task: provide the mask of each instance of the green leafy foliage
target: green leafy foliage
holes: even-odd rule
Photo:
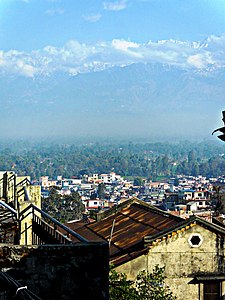
[[[143,181],[141,177],[137,177],[133,179],[135,180],[133,182],[134,186],[142,186],[144,182]]]
[[[119,300],[117,299],[127,300],[175,300],[176,298],[172,293],[169,288],[165,283],[165,274],[164,276],[165,267],[160,267],[156,265],[152,272],[149,272],[144,270],[139,273],[134,281],[128,280],[126,274],[117,272],[111,268],[109,280],[110,278],[110,300]]]
[[[221,186],[217,185],[213,186],[213,191],[216,192],[212,195],[212,199],[214,206],[214,215],[217,216],[221,214],[224,214],[225,210],[225,194],[222,190]]]
[[[106,188],[104,183],[100,183],[98,186],[97,191],[97,195],[99,198],[100,199],[104,199],[105,197],[105,190]]]
[[[28,142],[6,145],[0,145],[0,170],[13,170],[19,175],[30,175],[32,179],[38,180],[40,176],[48,176],[53,179],[60,175],[66,178],[74,176],[91,175],[95,173],[99,174],[104,173],[115,172],[125,177],[127,176],[156,179],[160,176],[173,176],[177,174],[192,175],[217,176],[225,173],[225,164],[224,145],[219,145],[208,142],[203,143],[193,143],[185,141],[177,143],[157,142],[131,143],[125,142],[109,143],[71,143],[65,144],[47,142],[38,144],[38,143],[33,144]]]
[[[139,299],[146,300],[172,300],[177,299],[173,295],[168,286],[165,285],[165,277],[164,273],[165,267],[161,268],[157,265],[154,269],[152,273],[151,273],[147,271],[141,271],[137,276],[136,282],[135,283],[137,291],[138,291]]]
[[[81,200],[79,193],[75,192],[71,193],[71,195],[61,196],[55,188],[52,188],[49,197],[42,200],[42,209],[53,217],[62,222],[65,222],[70,221],[76,219],[81,219],[84,211],[85,211],[85,208]]]
[[[119,273],[112,269],[110,272],[110,286],[109,290],[110,294],[110,300],[120,300],[118,299],[125,300],[138,300],[138,295],[137,291],[134,286],[134,282],[130,280],[128,280],[126,274],[122,273]]]

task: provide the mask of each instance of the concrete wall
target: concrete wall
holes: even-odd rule
[[[20,227],[21,232],[20,245],[32,245],[32,209],[31,209],[25,213],[26,218],[22,218],[21,222]],[[24,199],[23,198],[19,199],[20,212],[21,212],[25,209],[31,204],[35,205],[36,206],[41,209],[41,187],[39,186],[33,186],[29,185],[28,187],[27,185],[27,190],[29,197],[30,201],[24,201]],[[40,214],[36,212],[35,212],[37,216],[40,216]]]
[[[23,185],[14,186],[22,182],[26,179],[30,182],[30,176],[18,176],[13,172],[9,172],[0,171],[0,197],[7,196],[6,203],[12,202],[14,204],[14,208],[17,209],[16,204],[17,206],[15,195],[17,199],[19,204],[19,213],[20,212],[27,208],[31,203],[39,208],[41,208],[41,186],[33,186],[28,183],[23,183]],[[23,245],[27,244],[30,245],[32,244],[32,214],[25,213],[27,217],[21,220],[20,228],[21,232],[20,244]],[[24,191],[22,190],[25,186],[29,201],[25,197]]]
[[[167,278],[166,282],[177,297],[178,300],[196,300],[203,299],[202,285],[200,285],[201,291],[199,298],[199,284],[191,284],[191,281],[196,274],[200,274],[215,273],[219,274],[224,272],[224,239],[216,234],[198,225],[196,225],[169,237],[164,240],[160,241],[150,248],[148,254],[139,257],[116,268],[118,272],[125,272],[130,279],[134,279],[139,271],[143,270],[147,270],[151,272],[156,265],[165,266],[165,274]],[[199,234],[202,238],[202,244],[198,247],[192,247],[188,241],[192,233]],[[225,287],[223,287],[223,296],[225,293]]]
[[[4,270],[12,277],[18,281],[44,300],[62,299],[67,300],[73,299],[80,300],[93,299],[104,300],[108,299],[108,244],[104,243],[92,243],[90,244],[56,245],[30,246],[2,246],[0,249],[0,268]],[[12,294],[12,290],[7,292]]]
[[[14,186],[20,183],[24,180],[26,179],[30,182],[30,176],[19,176],[13,171],[0,171],[0,198],[5,198],[7,203],[12,202],[15,204],[15,196],[17,197],[19,202],[23,202],[24,200],[24,193],[20,191],[22,187],[23,186],[25,186],[30,200],[33,201],[33,204],[39,207],[41,207],[41,187],[39,186],[33,186],[28,183],[24,183],[21,187],[19,184],[17,187]]]

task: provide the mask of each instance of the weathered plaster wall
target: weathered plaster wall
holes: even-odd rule
[[[29,196],[30,201],[24,201],[24,197],[23,193],[20,199],[18,199],[20,208],[20,212],[21,212],[25,209],[31,204],[35,205],[36,206],[41,209],[41,187],[39,186],[35,186],[27,185],[27,192]],[[20,241],[20,245],[32,245],[32,209],[31,209],[25,213],[26,218],[22,218],[20,225],[21,234]],[[39,212],[35,212],[36,215],[40,216]]]
[[[216,234],[198,225],[196,225],[184,231],[174,235],[164,240],[160,241],[150,248],[147,255],[143,255],[121,266],[117,267],[117,271],[126,273],[130,279],[134,279],[138,272],[144,269],[150,271],[158,264],[160,266],[165,266],[165,274],[167,278],[166,282],[177,297],[178,300],[188,299],[195,300],[199,300],[199,288],[198,284],[189,284],[195,275],[201,273],[210,273],[214,272],[220,274],[224,269],[224,240]],[[192,233],[199,233],[203,239],[201,246],[196,248],[191,247],[188,240]],[[224,286],[223,288],[223,294],[225,294]]]
[[[93,243],[91,244],[57,245],[29,246],[5,246],[0,248],[0,267],[4,270],[11,276],[25,286],[44,300],[62,299],[66,300],[73,299],[79,300],[94,299],[104,300],[108,299],[108,245],[105,243]]]

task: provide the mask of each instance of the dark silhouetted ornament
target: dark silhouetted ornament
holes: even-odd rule
[[[225,111],[222,112],[223,116],[222,120],[224,123],[224,127],[219,128],[213,131],[212,134],[212,136],[215,132],[219,131],[223,133],[223,134],[218,136],[218,138],[222,140],[223,141],[225,141]]]

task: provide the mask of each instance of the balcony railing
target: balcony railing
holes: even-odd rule
[[[89,241],[52,217],[48,214],[32,204],[31,204],[20,213],[20,220],[21,222],[28,216],[32,218],[32,233],[32,244],[68,244],[76,242],[88,243]],[[27,240],[27,236],[29,228],[25,226],[25,240]]]

